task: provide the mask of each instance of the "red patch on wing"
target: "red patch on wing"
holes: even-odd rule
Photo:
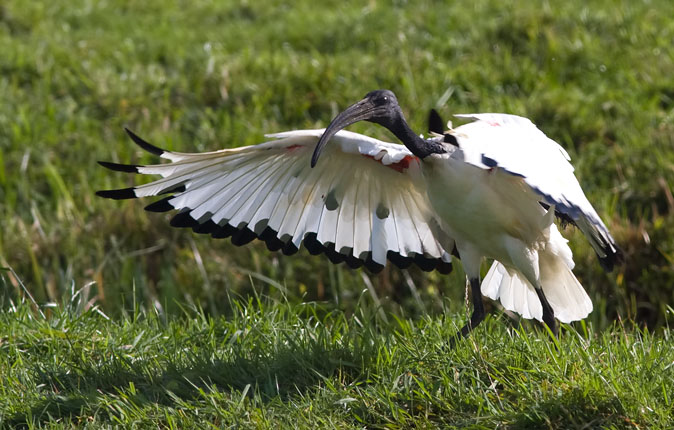
[[[397,162],[389,164],[384,166],[395,170],[400,173],[409,168],[411,163],[414,161],[419,161],[418,157],[411,155],[407,155]],[[372,156],[365,154],[360,154],[363,156],[374,160],[381,163],[381,160],[377,160]]]
[[[295,145],[291,145],[285,148],[288,152],[290,152],[303,147],[302,145],[294,144]]]
[[[494,121],[488,121],[487,124],[493,127],[499,127],[502,125],[498,122]]]

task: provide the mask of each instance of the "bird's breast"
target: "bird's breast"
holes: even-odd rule
[[[497,169],[493,170],[482,169],[452,158],[437,158],[431,162],[429,168],[423,169],[428,182],[429,198],[434,209],[445,224],[445,227],[458,243],[466,243],[476,247],[487,257],[496,258],[501,253],[499,243],[505,244],[507,237],[514,237],[533,247],[544,235],[545,226],[544,219],[545,211],[538,203],[538,199],[522,179]]]

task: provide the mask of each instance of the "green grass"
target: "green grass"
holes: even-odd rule
[[[451,424],[489,428],[499,425],[517,427],[667,427],[671,424],[672,352],[667,311],[674,302],[674,19],[674,4],[670,0],[531,2],[480,0],[473,2],[350,1],[240,2],[133,0],[88,1],[2,0],[0,8],[0,264],[5,267],[0,284],[0,415],[5,423],[47,424],[50,416],[63,421],[53,426],[92,425],[200,427],[199,423],[303,426],[427,426]],[[146,202],[115,202],[97,198],[94,191],[132,185],[134,178],[106,171],[95,160],[137,163],[156,162],[126,139],[124,125],[161,147],[182,151],[203,151],[262,142],[264,133],[325,126],[338,111],[377,87],[395,91],[411,125],[422,133],[429,108],[436,107],[446,118],[453,113],[497,111],[525,115],[569,151],[585,192],[624,249],[628,262],[611,274],[604,273],[580,232],[567,228],[577,266],[575,272],[596,305],[586,324],[566,328],[559,351],[531,325],[516,331],[505,317],[490,318],[471,341],[452,351],[445,350],[447,337],[463,319],[465,283],[459,264],[450,277],[391,268],[376,276],[334,265],[304,252],[288,259],[256,243],[242,248],[168,227],[169,216],[143,212]],[[351,129],[391,140],[382,128],[359,123]]]
[[[77,297],[52,310],[49,319],[40,316],[26,304],[19,304],[0,316],[0,371],[4,375],[0,393],[0,419],[8,426],[36,427],[107,426],[166,428],[224,428],[232,426],[248,428],[422,428],[440,427],[504,428],[671,428],[674,385],[674,354],[669,331],[654,333],[616,325],[600,334],[585,326],[579,331],[564,329],[557,350],[544,331],[510,326],[501,318],[488,318],[472,338],[450,351],[446,341],[457,330],[454,317],[382,320],[364,297],[356,315],[335,311],[323,314],[314,303],[292,304],[255,298],[235,302],[228,318],[212,318],[197,310],[186,310],[180,316],[166,320],[153,312],[136,311],[114,320],[95,310],[81,311],[85,297]]]

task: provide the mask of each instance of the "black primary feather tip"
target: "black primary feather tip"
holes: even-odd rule
[[[138,165],[129,165],[110,162],[102,161],[98,161],[98,164],[108,169],[115,171],[131,173],[138,173]]]
[[[602,257],[597,254],[600,264],[606,272],[611,272],[616,265],[621,265],[625,263],[625,259],[623,251],[616,245],[614,243],[614,250],[612,250],[607,246],[604,247],[604,251],[606,252],[606,256]]]
[[[97,191],[96,194],[101,197],[113,199],[118,200],[135,198],[137,197],[135,193],[135,188],[131,187],[132,188],[128,188],[113,190],[105,190]]]
[[[428,122],[428,132],[443,135],[444,133],[444,123],[440,115],[435,109],[431,109],[429,113]]]
[[[171,205],[169,201],[174,197],[170,196],[154,202],[146,206],[144,210],[151,212],[167,212],[176,209],[173,205]]]
[[[138,136],[130,130],[128,128],[124,128],[124,129],[131,139],[139,146],[143,149],[155,155],[161,156],[166,151],[149,143]]]
[[[442,135],[444,143],[448,143],[454,146],[458,146],[458,142],[455,136],[451,134],[445,132],[445,123],[439,114],[435,109],[431,109],[429,113],[428,123],[428,127],[429,133],[433,134]]]
[[[199,224],[199,222],[190,216],[190,211],[186,210],[177,214],[171,219],[170,224],[173,227],[185,228],[189,227],[193,227]]]

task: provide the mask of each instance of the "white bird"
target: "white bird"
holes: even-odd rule
[[[448,273],[452,270],[452,254],[459,255],[472,290],[473,315],[456,336],[465,336],[485,318],[482,294],[501,302],[505,309],[545,322],[556,335],[555,317],[565,323],[585,318],[592,310],[592,302],[572,272],[574,265],[570,249],[554,223],[555,214],[581,228],[607,271],[623,258],[620,250],[581,189],[565,149],[543,134],[529,119],[507,114],[456,115],[474,121],[443,133],[442,122],[434,111],[431,116],[432,138],[424,139],[410,129],[392,91],[376,90],[338,115],[325,130],[300,130],[268,135],[271,141],[251,146],[201,153],[168,152],[152,145],[126,130],[139,146],[171,163],[142,166],[100,162],[104,166],[113,170],[163,176],[154,182],[130,188],[96,192],[101,197],[121,199],[171,194],[145,207],[152,212],[179,211],[170,222],[172,226],[185,227],[220,238],[231,237],[234,244],[243,245],[255,239],[263,240],[270,250],[281,250],[288,255],[297,252],[302,243],[311,254],[325,253],[332,263],[346,262],[352,268],[363,266],[375,273],[381,270],[388,260],[403,269],[414,263],[424,270]],[[364,119],[387,127],[404,145],[397,145],[341,129]],[[484,280],[480,284],[480,265],[484,258],[495,260]],[[321,153],[325,159],[317,165]]]

